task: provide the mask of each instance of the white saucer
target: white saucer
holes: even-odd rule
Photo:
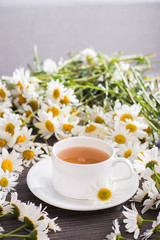
[[[97,205],[93,205],[89,200],[78,200],[65,197],[61,195],[53,188],[51,179],[52,175],[52,173],[51,158],[47,158],[43,160],[42,160],[34,165],[29,171],[27,175],[27,183],[30,190],[34,195],[43,201],[53,206],[65,209],[81,211],[88,211],[104,209],[116,206],[123,203],[124,202],[131,198],[135,193],[138,187],[139,183],[139,181],[136,173],[134,171],[132,178],[128,180],[120,181],[116,184],[118,184],[119,194],[119,199],[114,202],[110,204]],[[121,169],[118,170],[121,171]]]

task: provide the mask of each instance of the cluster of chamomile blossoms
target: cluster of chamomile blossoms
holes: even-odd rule
[[[7,233],[5,233],[5,229],[1,226],[0,227],[0,238],[5,238],[18,237],[27,238],[33,240],[49,240],[48,233],[51,231],[58,232],[56,231],[61,231],[61,229],[55,222],[57,218],[52,219],[48,217],[48,213],[43,209],[41,204],[38,206],[31,202],[25,203],[19,200],[17,192],[12,192],[10,201],[6,201],[6,192],[1,191],[0,194],[0,218],[4,217],[6,218],[9,216],[21,222],[22,222],[22,226]],[[19,234],[18,232],[23,229],[23,230],[26,235]]]

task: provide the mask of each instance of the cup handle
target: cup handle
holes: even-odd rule
[[[128,166],[129,171],[129,175],[117,177],[112,177],[112,180],[114,180],[118,181],[130,179],[133,175],[134,169],[133,171],[133,167],[131,163],[128,159],[119,157],[118,157],[115,159],[114,160],[112,164],[112,168],[113,170],[114,168],[117,164],[122,163]],[[112,174],[113,172],[113,171],[112,169]]]

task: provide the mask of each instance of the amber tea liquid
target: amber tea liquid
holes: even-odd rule
[[[60,152],[61,153],[57,154],[58,158],[59,158],[65,161],[70,163],[81,164],[93,164],[101,162],[106,160],[111,157],[108,154],[101,150],[95,148],[87,147],[72,147],[74,148],[69,148]]]

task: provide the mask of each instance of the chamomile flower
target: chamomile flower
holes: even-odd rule
[[[106,137],[108,133],[108,129],[104,124],[100,124],[92,122],[91,122],[85,126],[83,135],[88,136],[96,137],[97,138],[101,138],[99,139],[104,140]]]
[[[19,119],[19,115],[17,114],[8,114],[10,115],[4,114],[3,118],[0,118],[0,126],[1,130],[5,131],[5,132],[9,133],[13,136],[16,132],[17,131],[19,131],[21,123],[22,123]]]
[[[78,100],[76,97],[76,95],[74,93],[73,89],[69,88],[70,89],[65,89],[62,99],[61,97],[59,101],[60,103],[61,104],[66,106],[70,104],[74,104],[74,105],[78,104],[79,101]]]
[[[124,125],[127,130],[129,130],[130,133],[134,136],[140,139],[145,138],[147,135],[147,133],[143,130],[146,129],[147,125],[144,125],[146,124],[140,122],[140,121],[128,119],[125,119],[125,122],[123,122]]]
[[[116,103],[120,105],[118,106],[119,105],[115,105],[114,111],[115,113],[114,120],[117,121],[117,120],[125,122],[128,119],[135,120],[138,116],[141,110],[141,106],[138,104],[134,104],[130,106],[129,106],[125,104],[121,105],[119,104],[121,103]]]
[[[123,144],[119,145],[118,155],[122,157],[123,157],[127,158],[133,162],[134,160],[138,158],[138,154],[146,150],[148,146],[148,143],[145,143],[141,144],[141,142],[137,139],[134,140],[136,141],[130,141],[125,144]]]
[[[24,71],[26,70],[25,69],[21,67],[20,68],[16,68],[14,72],[13,71],[13,76],[11,77],[6,76],[2,76],[2,79],[6,80],[11,84],[17,84],[20,80],[20,82],[23,81],[24,81],[30,77],[30,73],[29,70]]]
[[[95,50],[91,48],[88,48],[84,49],[84,50],[80,52],[80,60],[84,62],[86,64],[91,65],[96,63],[98,59],[97,56],[97,54]]]
[[[59,127],[56,131],[55,134],[57,138],[58,140],[59,138],[59,140],[67,137],[71,137],[72,136],[72,132],[73,128],[76,128],[79,122],[79,118],[75,116],[73,116],[70,114],[69,114],[66,116],[61,115],[61,117],[59,119]]]
[[[104,109],[100,106],[98,106],[94,105],[93,108],[89,108],[88,106],[87,110],[89,115],[90,120],[93,122],[101,124],[104,123],[104,115],[105,117],[103,110]]]
[[[4,102],[0,102],[0,117],[3,118],[4,114],[5,114],[9,115],[12,111],[11,107],[12,105],[10,100],[8,100]]]
[[[8,91],[5,84],[4,83],[3,84],[1,80],[0,83],[0,102],[5,102],[7,98],[8,99],[11,95],[10,91]]]
[[[49,58],[50,59],[46,59],[43,63],[42,67],[43,71],[47,73],[48,74],[58,73],[56,72],[58,71],[57,64],[53,60]]]
[[[65,89],[64,85],[57,79],[58,80],[52,80],[48,83],[47,87],[46,96],[54,102],[59,102],[59,100],[63,98]]]
[[[32,130],[34,129],[30,128],[29,130],[26,126],[22,127],[21,129],[16,136],[16,140],[15,142],[16,144],[20,144],[22,143],[26,144],[31,141],[34,137],[34,135],[32,135]]]
[[[158,220],[154,221],[153,220],[152,227],[151,229],[148,229],[141,235],[143,240],[145,240],[149,239],[152,235],[153,234],[158,234],[160,231],[160,212],[157,217],[157,219]]]
[[[18,201],[18,196],[17,192],[13,192],[12,194],[11,192],[11,198],[10,203],[11,211],[10,211],[11,213],[15,218],[21,220],[19,219],[23,219],[24,215],[23,217],[24,210],[26,206],[26,204],[22,202],[19,200]]]
[[[7,169],[8,171],[13,173],[14,175],[18,173],[18,174],[22,172],[23,168],[22,163],[22,159],[19,158],[20,154],[18,153],[14,150],[13,149],[10,153],[4,148],[3,147],[2,154],[0,156],[0,165],[4,172],[6,172]]]
[[[61,231],[61,229],[56,222],[55,224],[55,220],[56,221],[58,217],[57,217],[53,219],[51,219],[47,216],[45,216],[45,220],[46,220],[48,224],[47,228],[50,230],[54,230],[52,231],[57,232]]]
[[[11,207],[8,201],[6,201],[7,192],[0,191],[0,214],[6,214],[11,212]]]
[[[1,130],[0,133],[0,153],[1,153],[3,148],[8,148],[8,144],[11,137],[11,134],[7,132]]]
[[[112,232],[106,236],[106,239],[111,240],[117,240],[121,239],[120,224],[119,226],[118,219],[116,219],[113,221],[113,225],[112,228],[113,232]]]
[[[117,184],[113,181],[106,179],[102,179],[104,180],[100,180],[96,183],[92,185],[88,193],[88,199],[93,202],[93,204],[99,205],[104,204],[109,204],[113,202],[117,197],[118,199],[118,191]]]
[[[148,197],[149,199],[148,194],[148,193],[152,187],[152,184],[154,184],[149,181],[145,181],[143,182],[142,183],[142,188],[138,188],[136,193],[132,198],[132,200],[138,202],[143,203]]]
[[[25,223],[27,229],[32,230],[38,226],[43,223],[45,224],[45,228],[47,228],[47,220],[46,222],[43,216],[44,214],[42,209],[42,205],[37,206],[33,203],[32,202],[28,202],[25,206],[25,207],[22,211],[22,215],[23,217],[19,220]]]
[[[54,117],[58,117],[62,112],[62,107],[61,109],[60,104],[55,103],[49,99],[48,100],[47,98],[45,103],[43,103],[42,102],[41,109],[47,113],[51,112],[53,117],[54,119]]]
[[[158,149],[159,148],[155,147],[149,150],[147,150],[139,154],[138,155],[138,159],[134,161],[134,164],[133,165],[137,173],[139,173],[141,177],[145,177],[146,169],[148,168],[152,168],[150,169],[154,168],[155,165],[160,165],[160,160],[158,158]]]
[[[46,225],[45,222],[43,222],[41,223],[33,229],[31,233],[28,235],[30,235],[30,239],[33,240],[38,240],[36,239],[41,240],[50,240],[50,238],[48,236],[48,229],[46,229]]]
[[[131,133],[129,133],[129,131],[123,126],[119,124],[115,124],[114,129],[110,129],[107,136],[105,137],[107,138],[113,142],[115,142],[119,145],[128,143],[129,141],[133,140],[133,137]]]
[[[38,116],[37,118],[39,122],[35,122],[35,127],[39,129],[39,134],[40,132],[41,136],[46,138],[47,139],[51,137],[55,132],[56,130],[59,126],[59,122],[55,116],[54,118],[52,112],[50,112],[46,113],[45,111],[41,110],[38,111]]]
[[[41,159],[41,156],[40,155],[44,153],[41,149],[41,146],[36,144],[32,142],[28,142],[28,144],[26,145],[22,143],[23,144],[17,145],[14,147],[16,151],[18,151],[20,154],[20,158],[22,158],[23,165],[27,167],[29,167],[31,163],[34,164]]]
[[[138,239],[139,233],[140,235],[140,230],[142,226],[143,222],[143,219],[139,214],[136,208],[134,203],[131,203],[131,209],[130,209],[125,206],[123,206],[125,210],[125,211],[122,212],[126,218],[122,221],[126,224],[125,226],[128,232],[130,233],[134,233],[134,238],[137,239]]]
[[[5,192],[10,192],[11,190],[15,190],[14,187],[19,183],[17,182],[16,182],[18,178],[19,177],[12,174],[14,173],[10,173],[7,169],[4,173],[3,169],[0,169],[0,190],[4,191]]]

